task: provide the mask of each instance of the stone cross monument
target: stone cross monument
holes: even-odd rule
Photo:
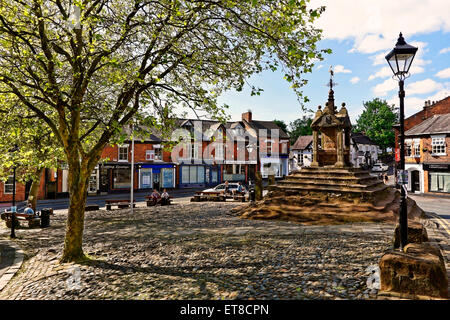
[[[315,167],[324,166],[347,167],[351,166],[350,157],[350,136],[351,124],[345,104],[346,103],[342,103],[342,108],[337,113],[337,108],[334,103],[333,78],[334,73],[330,66],[330,76],[328,101],[323,111],[319,105],[311,126],[313,133],[313,159],[311,166]],[[319,146],[319,132],[321,136],[321,142]]]

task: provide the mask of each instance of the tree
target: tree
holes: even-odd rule
[[[282,120],[276,120],[275,118],[274,122],[277,126],[281,128],[285,133],[289,134],[289,131],[288,131],[286,123]]]
[[[362,114],[358,117],[356,125],[354,128],[354,132],[361,132],[365,134],[381,148],[385,151],[389,147],[394,147],[395,143],[395,136],[393,126],[397,120],[397,114],[393,104],[391,107],[386,101],[376,98],[370,101],[363,102],[364,110]]]
[[[18,108],[16,104],[20,104],[11,93],[10,95],[3,95],[0,100],[3,107],[1,111],[2,121],[0,135],[0,162],[4,168],[0,172],[0,179],[5,180],[10,173],[10,167],[17,166],[16,177],[17,181],[25,184],[28,181],[32,180],[28,197],[28,201],[32,204],[33,209],[36,210],[36,204],[42,173],[45,168],[52,168],[56,169],[64,155],[61,148],[57,144],[54,138],[54,134],[49,127],[43,124],[41,120],[30,112],[22,108]],[[9,151],[13,145],[17,145],[18,150],[14,156]]]
[[[316,44],[321,39],[321,32],[312,25],[325,8],[309,9],[304,1],[278,0],[191,0],[87,0],[74,2],[55,0],[0,0],[0,94],[14,94],[26,108],[41,119],[51,130],[64,152],[68,167],[68,186],[70,197],[62,262],[84,259],[82,244],[84,224],[84,210],[89,176],[100,159],[102,150],[140,110],[147,110],[158,122],[161,130],[169,128],[165,122],[176,107],[190,108],[196,112],[202,110],[218,120],[225,116],[224,108],[217,104],[217,97],[227,89],[241,90],[249,77],[264,70],[281,68],[300,100],[305,100],[300,88],[308,82],[302,75],[311,71],[315,61],[323,59],[321,55],[332,50],[318,50]],[[261,90],[252,86],[252,94]]]
[[[290,128],[290,139],[291,144],[294,144],[298,138],[299,137],[301,136],[312,135],[311,122],[312,124],[312,118],[306,116],[302,116],[304,117],[295,120],[295,121],[291,122],[289,126]]]

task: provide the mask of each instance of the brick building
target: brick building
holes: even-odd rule
[[[435,102],[426,101],[423,109],[419,112],[405,119],[405,168],[408,172],[408,191],[418,193],[450,193],[450,157],[449,153],[450,137],[450,96],[442,100]],[[398,137],[399,127],[395,126],[396,142],[396,151],[398,154]]]
[[[224,181],[240,181],[245,182],[254,181],[257,169],[266,178],[271,171],[278,177],[288,175],[289,136],[272,121],[261,121],[252,119],[252,112],[247,112],[242,115],[242,120],[223,123],[210,120],[178,119],[177,126],[190,134],[190,142],[187,146],[174,151],[164,148],[165,143],[157,133],[135,138],[134,145],[134,160],[133,181],[135,190],[141,190],[182,188],[214,186]],[[131,141],[127,140],[121,145],[107,145],[102,152],[100,163],[96,166],[89,179],[88,194],[104,194],[129,191],[131,184]],[[41,180],[39,199],[62,197],[68,196],[68,170],[65,166],[55,171],[46,169]],[[12,177],[4,184],[0,183],[0,202],[10,202],[12,198]],[[16,201],[25,201],[31,183],[24,185],[16,183]],[[176,159],[172,159],[172,155],[176,155]]]

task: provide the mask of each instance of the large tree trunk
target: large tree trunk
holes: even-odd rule
[[[42,174],[44,170],[44,168],[38,168],[37,170],[36,168],[35,176],[32,182],[28,198],[28,202],[31,203],[32,207],[33,210],[36,211],[37,199],[41,180]]]
[[[69,168],[68,179],[70,198],[70,203],[69,205],[64,248],[61,262],[66,262],[79,261],[85,258],[82,247],[82,242],[84,226],[84,217],[88,183],[90,173],[85,166],[75,159],[69,160]]]

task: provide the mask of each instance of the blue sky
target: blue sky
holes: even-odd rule
[[[331,64],[335,71],[334,79],[338,84],[335,88],[335,102],[339,107],[344,101],[354,124],[363,109],[363,102],[378,97],[384,99],[391,104],[398,105],[398,83],[392,79],[392,74],[384,57],[395,45],[399,32],[403,33],[406,42],[419,48],[411,69],[411,77],[405,81],[406,96],[405,101],[405,114],[408,116],[422,109],[425,100],[437,101],[450,95],[450,0],[399,0],[395,2],[391,0],[362,1],[346,0],[311,0],[310,6],[315,7],[323,5],[328,7],[316,25],[324,30],[324,39],[318,44],[322,48],[332,48],[333,54],[324,56],[326,60],[316,63],[312,73],[306,76],[309,82],[303,89],[304,94],[312,101],[306,107],[316,110],[318,105],[324,106],[328,95],[329,68]],[[260,96],[250,97],[250,90],[225,92],[218,101],[230,105],[228,112],[234,120],[240,119],[242,113],[252,109],[254,119],[265,120],[279,119],[288,123],[308,113],[302,111],[295,95],[281,72],[272,72],[268,71],[251,77],[249,82],[264,89]]]

